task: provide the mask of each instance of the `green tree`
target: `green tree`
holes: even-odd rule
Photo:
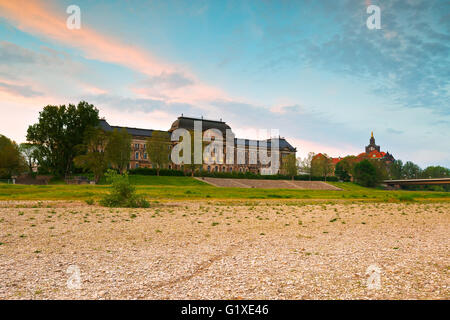
[[[106,147],[106,152],[107,158],[113,168],[117,169],[120,173],[124,173],[126,170],[130,161],[131,148],[132,138],[130,134],[123,127],[120,131],[116,129],[111,133],[109,137],[109,141]]]
[[[351,181],[352,176],[354,175],[354,171],[353,170],[355,165],[357,161],[355,156],[347,156],[341,160],[336,164],[335,171],[335,176],[336,176],[341,180],[346,182]]]
[[[293,181],[296,174],[297,176],[298,171],[298,167],[297,160],[295,156],[295,154],[288,154],[283,162],[283,170],[287,175],[291,177],[291,178]]]
[[[333,171],[333,166],[330,156],[329,158],[327,154],[317,154],[312,161],[311,165],[312,169],[312,174],[315,176],[319,176],[324,177],[325,181],[326,181],[327,176],[331,175]]]
[[[32,175],[33,173],[33,168],[37,161],[38,155],[38,149],[36,145],[29,143],[21,143],[19,146],[19,150],[23,156],[25,160],[28,167],[29,174]]]
[[[150,160],[155,167],[156,165],[157,172],[158,177],[159,175],[160,169],[166,166],[170,161],[169,157],[170,155],[170,143],[169,136],[167,132],[159,131],[153,131],[151,137],[147,139],[147,150]]]
[[[440,166],[430,166],[423,170],[422,174],[421,172],[421,177],[424,178],[450,178],[450,169]]]
[[[408,161],[404,164],[403,168],[403,172],[406,179],[415,179],[420,177],[422,171],[420,167],[416,164],[410,161]]]
[[[403,163],[402,160],[395,160],[390,164],[389,169],[390,177],[393,179],[403,179],[404,177]]]
[[[67,108],[65,105],[57,106],[48,105],[40,112],[38,122],[28,128],[27,136],[27,140],[32,143],[37,145],[39,149],[39,164],[49,168],[56,176],[63,176],[69,174],[73,168],[73,159],[78,155],[76,146],[82,144],[84,139],[86,129],[90,127],[97,127],[99,122],[98,111],[93,105],[83,101],[76,106],[71,104]]]
[[[389,165],[384,161],[376,159],[372,159],[372,160],[369,159],[370,162],[375,166],[377,174],[377,178],[379,182],[388,179],[389,175]]]
[[[0,134],[0,177],[5,178],[9,178],[13,175],[21,173],[26,169],[25,160],[20,152],[17,144],[6,137]]]
[[[365,159],[355,165],[354,170],[354,178],[357,183],[363,186],[368,187],[374,187],[379,184],[381,180],[377,171],[377,169],[374,164],[370,160]]]
[[[336,164],[335,171],[335,176],[339,178],[341,180],[345,182],[347,182],[351,180],[351,176],[344,162],[344,160],[342,160]]]
[[[108,164],[107,158],[105,150],[108,144],[108,134],[104,131],[100,129],[96,128],[91,128],[86,130],[84,143],[78,147],[82,149],[86,153],[77,156],[73,159],[76,166],[85,169],[83,170],[91,171],[94,175],[94,179],[97,184],[98,182],[105,172],[107,170]]]

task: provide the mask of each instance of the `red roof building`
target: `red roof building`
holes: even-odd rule
[[[375,144],[375,139],[372,131],[369,145],[365,147],[366,151],[356,156],[357,162],[362,161],[364,159],[373,159],[382,160],[387,162],[391,162],[395,160],[393,156],[388,152],[380,151],[380,146]],[[335,158],[329,157],[334,167],[339,162],[344,158],[340,157]],[[313,160],[317,159],[321,157],[326,157],[321,152],[313,157]]]

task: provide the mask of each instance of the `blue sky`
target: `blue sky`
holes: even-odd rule
[[[85,100],[96,105],[112,125],[167,129],[179,114],[225,120],[241,137],[256,138],[258,129],[276,129],[298,148],[299,157],[309,152],[325,152],[335,157],[363,152],[372,130],[382,149],[405,161],[410,160],[424,166],[435,164],[450,166],[450,3],[446,1],[401,0],[395,1],[154,1],[14,1],[0,0],[0,112],[0,133],[22,142],[28,125],[36,121],[40,109],[47,104],[67,104]],[[70,30],[66,28],[67,8],[71,3],[81,8],[81,30]],[[371,4],[381,7],[381,30],[368,30],[366,7]]]

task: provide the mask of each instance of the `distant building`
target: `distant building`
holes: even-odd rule
[[[375,139],[372,131],[369,145],[365,147],[365,153],[362,153],[357,156],[360,160],[365,159],[376,159],[384,161],[388,163],[390,163],[394,161],[395,160],[393,156],[388,152],[386,152],[380,151],[380,146],[375,144]]]
[[[242,139],[234,138],[234,160],[233,164],[223,163],[207,164],[203,164],[201,169],[210,172],[239,172],[268,173],[268,166],[260,164],[259,157],[255,164],[250,164],[249,158],[251,153],[264,143],[270,151],[271,140],[256,140]],[[130,161],[129,168],[137,168],[141,167],[152,168],[153,165],[146,151],[146,142],[155,130],[113,126],[109,125],[105,118],[100,121],[100,126],[103,130],[108,131],[119,130],[123,128],[132,136],[132,151],[130,157]],[[218,129],[223,135],[223,143],[224,147],[223,156],[226,160],[226,131],[231,129],[229,125],[222,121],[210,120],[181,116],[174,121],[168,131],[162,131],[167,133],[168,141],[170,141],[171,133],[180,127],[193,132],[195,121],[201,121],[203,132],[209,129]],[[280,167],[287,155],[296,153],[296,149],[283,138],[279,137],[278,139],[280,158]],[[237,149],[245,150],[245,164],[237,164]],[[167,169],[182,169],[180,165],[170,163]],[[168,142],[168,148],[172,148],[177,142]],[[281,168],[278,172],[282,172]]]
[[[376,145],[374,136],[372,131],[370,140],[369,145],[365,147],[365,151],[356,156],[356,162],[362,161],[364,159],[374,159],[386,162],[386,163],[390,163],[395,160],[393,156],[388,152],[380,151],[380,146]],[[333,173],[335,165],[345,158],[339,156],[335,158],[331,157],[330,159],[333,167]],[[325,155],[321,153],[314,156],[313,161],[325,157]]]

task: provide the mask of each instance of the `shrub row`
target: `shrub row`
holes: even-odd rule
[[[209,172],[202,170],[204,171],[196,171],[194,175],[198,177],[207,177],[224,178],[247,179],[256,179],[279,180],[288,180],[292,178],[290,176],[278,174],[274,175],[263,175],[250,172]],[[157,170],[150,168],[137,168],[129,170],[129,175],[150,175],[152,176],[157,175]],[[180,170],[160,169],[160,176],[190,176],[189,172],[184,173],[184,172]],[[298,175],[294,177],[295,180],[308,181],[325,181],[324,177],[311,176],[307,175]],[[332,176],[331,177],[327,177],[326,181],[338,181],[338,177]]]
[[[153,168],[142,168],[144,167],[140,168],[130,169],[128,172],[129,175],[145,175],[156,176],[157,174],[157,170]],[[179,170],[164,169],[160,169],[159,175],[162,176],[184,176],[185,174],[183,171]]]

